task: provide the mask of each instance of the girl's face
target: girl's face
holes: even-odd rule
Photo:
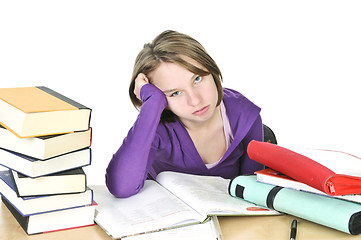
[[[189,127],[195,124],[203,123],[210,119],[215,114],[218,97],[218,92],[212,75],[202,76],[195,74],[178,64],[163,62],[158,68],[147,75],[151,82],[165,94],[168,103],[167,108],[177,115],[184,125]],[[187,61],[200,68],[205,70],[203,66],[189,58],[186,58]]]

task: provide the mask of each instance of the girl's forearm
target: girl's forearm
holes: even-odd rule
[[[143,186],[148,174],[149,169],[154,159],[150,159],[149,155],[156,133],[157,128],[159,124],[161,114],[166,105],[166,99],[163,93],[152,85],[148,84],[143,87],[141,93],[143,103],[138,117],[132,128],[129,131],[127,136],[118,150],[113,156],[106,170],[106,184],[110,192],[117,197],[128,197],[137,193]]]

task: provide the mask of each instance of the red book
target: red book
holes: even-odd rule
[[[304,183],[329,195],[335,196],[340,195],[361,194],[361,159],[357,157],[347,153],[336,151],[313,149],[306,149],[294,151],[280,146],[269,143],[256,141],[252,141],[248,146],[247,152],[250,158],[254,160],[286,175],[300,182]]]

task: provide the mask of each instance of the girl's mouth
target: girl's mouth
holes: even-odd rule
[[[208,111],[209,107],[210,106],[205,106],[207,107],[204,107],[192,113],[194,115],[202,115]]]

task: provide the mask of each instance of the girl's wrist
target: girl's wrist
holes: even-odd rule
[[[143,103],[145,102],[151,97],[157,99],[157,102],[162,103],[164,103],[164,107],[165,107],[167,102],[166,97],[162,91],[155,86],[151,84],[146,84],[141,88],[140,93],[141,100]]]

